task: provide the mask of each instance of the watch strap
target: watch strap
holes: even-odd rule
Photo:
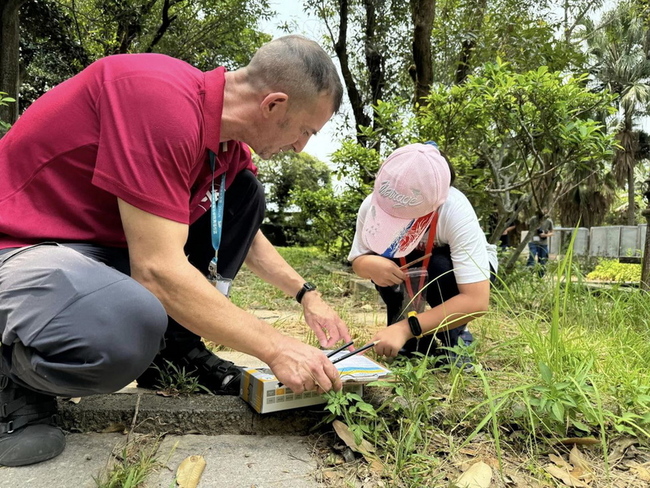
[[[418,318],[417,317],[417,312],[413,311],[408,312],[407,319],[409,326],[412,335],[418,338],[422,337],[422,329]]]
[[[305,282],[300,290],[297,294],[295,298],[300,305],[304,296],[307,292],[316,290],[316,285],[313,285],[315,284],[309,282]]]

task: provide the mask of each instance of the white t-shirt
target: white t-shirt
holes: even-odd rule
[[[490,279],[490,264],[496,273],[498,266],[496,246],[488,244],[484,233],[479,224],[475,211],[465,195],[455,188],[451,186],[447,200],[439,208],[439,213],[434,246],[440,246],[449,245],[457,284],[470,284]],[[367,247],[361,236],[364,223],[370,204],[370,195],[361,204],[357,219],[356,232],[348,260],[352,261],[361,255],[377,254]],[[423,235],[422,241],[426,242],[428,232]]]

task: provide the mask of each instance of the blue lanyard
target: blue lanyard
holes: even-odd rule
[[[216,157],[214,151],[209,151],[210,164],[212,171],[211,196],[211,220],[212,242],[213,247],[215,250],[215,262],[220,245],[222,230],[225,194],[226,180],[226,173],[222,174],[219,190],[218,198],[217,199],[214,184],[215,161]]]

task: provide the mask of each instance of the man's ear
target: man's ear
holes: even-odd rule
[[[282,92],[273,92],[265,96],[260,105],[260,108],[264,117],[267,118],[274,116],[279,116],[283,118],[287,112],[289,96]]]

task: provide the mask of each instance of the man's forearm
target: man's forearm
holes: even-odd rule
[[[268,363],[274,355],[274,351],[278,346],[277,342],[281,340],[281,334],[270,325],[234,305],[213,286],[188,262],[175,264],[169,263],[162,269],[133,267],[132,276],[151,291],[161,302],[169,315],[186,328],[204,338],[254,356]]]

